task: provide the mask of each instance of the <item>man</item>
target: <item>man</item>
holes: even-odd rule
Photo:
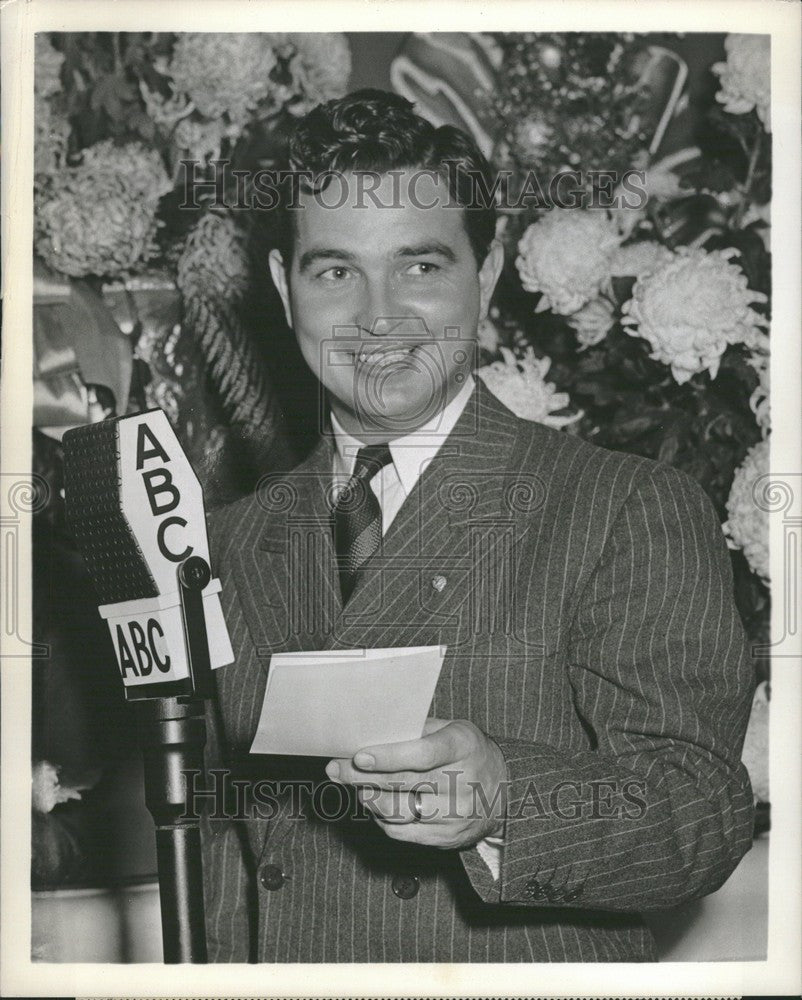
[[[515,416],[471,375],[478,324],[486,314],[502,264],[492,207],[475,205],[477,171],[490,188],[487,164],[469,139],[453,127],[434,129],[400,97],[368,90],[321,106],[297,124],[290,145],[291,167],[319,180],[299,187],[281,245],[270,254],[270,270],[302,352],[325,391],[321,444],[295,472],[212,516],[212,555],[237,661],[218,672],[219,714],[209,745],[209,766],[231,770],[243,789],[276,782],[271,809],[238,808],[237,818],[204,820],[206,903],[212,961],[649,961],[654,944],[638,913],[708,894],[726,880],[751,843],[751,787],[739,757],[750,703],[752,675],[732,598],[728,556],[715,513],[701,490],[682,473],[641,458],[613,453]],[[437,645],[448,647],[424,734],[416,741],[365,748],[349,760],[249,756],[273,652]],[[356,807],[334,820],[325,791],[346,794]],[[305,783],[318,791],[302,799],[292,793]]]

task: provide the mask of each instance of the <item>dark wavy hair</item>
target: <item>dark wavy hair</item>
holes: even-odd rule
[[[413,104],[397,94],[375,89],[362,89],[339,99],[331,100],[317,106],[295,124],[289,136],[286,167],[291,171],[308,171],[315,177],[331,177],[331,172],[360,171],[385,172],[406,168],[431,170],[447,181],[451,202],[463,207],[466,231],[478,265],[483,263],[495,234],[496,211],[491,199],[476,198],[477,187],[490,191],[490,166],[474,140],[463,131],[451,125],[436,127],[414,112]],[[289,265],[295,235],[290,197],[286,185],[283,190],[279,230],[276,241]]]

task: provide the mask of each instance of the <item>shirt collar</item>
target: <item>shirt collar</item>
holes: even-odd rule
[[[475,381],[470,373],[464,385],[447,406],[419,428],[409,434],[391,441],[389,445],[391,457],[399,479],[406,495],[410,493],[423,472],[453,429],[462,413],[475,387]],[[357,453],[364,443],[346,432],[332,411],[331,424],[340,465],[350,475],[354,466]]]

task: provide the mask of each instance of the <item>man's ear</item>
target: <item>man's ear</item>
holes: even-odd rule
[[[277,249],[272,249],[269,254],[269,264],[272,280],[281,298],[284,308],[287,323],[290,328],[293,328],[293,323],[289,292],[289,285],[282,255]]]
[[[485,259],[479,271],[480,295],[480,320],[486,319],[492,296],[501,273],[504,261],[504,251],[502,243],[497,239],[493,239]]]

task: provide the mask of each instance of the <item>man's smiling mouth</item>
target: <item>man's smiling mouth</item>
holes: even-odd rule
[[[353,364],[379,370],[403,362],[409,358],[422,345],[417,344],[401,345],[396,344],[390,345],[363,347],[352,352]]]

